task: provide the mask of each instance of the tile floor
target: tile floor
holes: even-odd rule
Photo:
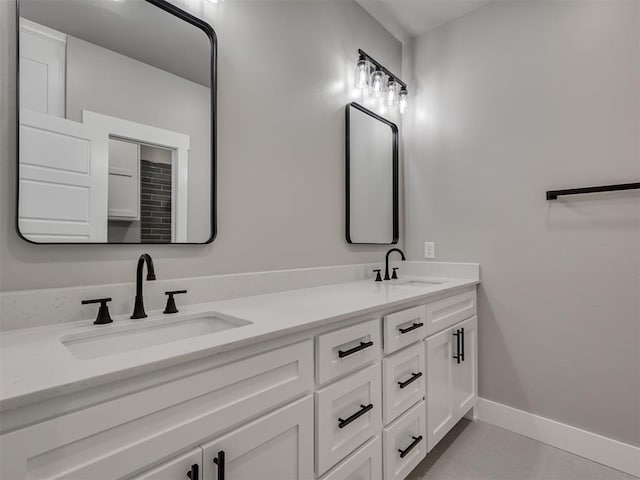
[[[420,463],[406,480],[638,480],[637,478],[506,430],[481,422],[473,422],[463,419],[434,449],[421,464]]]

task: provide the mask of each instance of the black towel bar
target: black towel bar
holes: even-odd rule
[[[556,200],[559,196],[581,194],[596,193],[614,191],[630,190],[635,189],[640,189],[640,182],[635,183],[619,184],[601,186],[556,190],[546,191],[546,200]]]

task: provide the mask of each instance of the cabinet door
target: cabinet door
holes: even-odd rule
[[[245,425],[203,446],[203,478],[209,480],[300,480],[313,478],[313,401],[310,395],[289,405]]]
[[[182,455],[160,465],[144,473],[134,477],[132,480],[183,480],[187,479],[194,480],[202,480],[202,449],[198,447]]]
[[[463,357],[460,364],[455,364],[455,390],[454,397],[455,403],[454,407],[456,415],[458,418],[466,414],[468,410],[475,406],[477,399],[477,317],[473,317],[455,326],[454,331],[460,332],[461,337],[461,350]]]
[[[430,451],[455,423],[453,394],[454,390],[454,369],[457,365],[453,359],[454,351],[454,329],[448,329],[426,340],[426,348],[427,380],[426,389],[428,444],[428,451]]]
[[[113,139],[109,139],[109,193],[108,200],[109,218],[135,220],[139,219],[140,188],[139,184],[140,146],[134,143]]]

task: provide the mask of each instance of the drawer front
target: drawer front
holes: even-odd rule
[[[383,390],[384,400],[383,419],[385,424],[390,423],[409,408],[424,399],[425,393],[425,381],[426,377],[424,344],[421,342],[383,359]]]
[[[122,478],[170,457],[182,446],[192,445],[221,431],[240,424],[313,388],[313,342],[309,340],[237,361],[56,418],[4,436],[10,448],[20,446],[19,457],[11,459],[26,473],[21,478],[32,478],[93,480]]]
[[[427,336],[433,334],[451,326],[461,321],[476,315],[477,309],[477,305],[476,290],[475,289],[435,301],[426,305]]]
[[[317,336],[317,376],[318,384],[323,384],[331,380],[360,368],[380,358],[381,354],[381,344],[380,323],[378,319],[375,319]]]
[[[417,341],[424,339],[426,335],[426,314],[424,306],[420,306],[387,315],[383,318],[384,326],[384,350],[385,354],[391,353],[407,346]]]
[[[403,480],[427,454],[426,435],[426,411],[424,401],[415,406],[391,425],[385,428],[383,432],[383,458],[384,480]]]
[[[379,362],[366,368],[316,392],[317,458],[317,473],[321,475],[381,430],[382,422],[381,368]]]
[[[377,434],[375,437],[329,472],[320,480],[378,480],[382,478],[382,438]]]

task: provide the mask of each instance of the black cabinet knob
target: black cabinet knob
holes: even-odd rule
[[[187,290],[176,290],[174,291],[170,291],[164,292],[168,297],[164,312],[163,313],[167,314],[171,314],[178,313],[178,310],[175,303],[174,295],[183,294],[187,293]]]
[[[96,319],[94,322],[95,325],[99,325],[112,323],[113,321],[110,315],[107,303],[113,300],[110,296],[106,298],[92,299],[86,300],[82,300],[81,303],[83,305],[89,304],[100,303]]]

